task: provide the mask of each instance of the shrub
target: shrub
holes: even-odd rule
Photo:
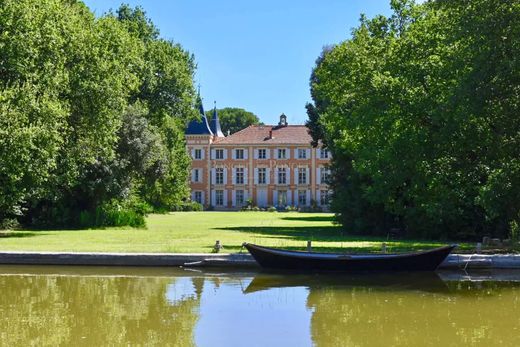
[[[275,212],[278,210],[273,206],[269,206],[267,209],[268,212]]]
[[[193,201],[189,201],[191,202],[183,202],[172,207],[171,211],[180,211],[184,212],[195,211],[203,211],[203,207],[200,203]]]
[[[78,226],[82,228],[101,227],[124,226],[141,227],[145,227],[145,217],[148,206],[140,204],[134,206],[120,203],[119,201],[113,200],[98,207],[93,211],[84,210],[79,213],[78,220]]]

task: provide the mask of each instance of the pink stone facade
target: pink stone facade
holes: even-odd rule
[[[314,149],[310,144],[311,138],[305,126],[263,126],[251,126],[227,137],[217,137],[213,135],[186,135],[187,149],[192,159],[190,183],[192,200],[202,203],[206,207],[210,206],[217,210],[237,210],[246,205],[248,199],[252,199],[253,205],[263,208],[273,206],[280,208],[291,206],[307,208],[313,205],[320,206],[324,211],[328,209],[329,188],[326,183],[329,172],[328,165],[331,156],[328,151],[319,147]]]

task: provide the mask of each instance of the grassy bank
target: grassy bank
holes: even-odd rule
[[[333,218],[332,214],[290,213],[246,212],[179,212],[163,215],[150,215],[147,219],[147,229],[115,228],[88,230],[40,230],[6,231],[0,232],[0,250],[33,251],[87,251],[110,252],[163,252],[186,253],[207,253],[212,251],[215,240],[220,240],[224,247],[223,252],[234,252],[239,251],[243,242],[257,243],[262,245],[298,249],[305,249],[307,240],[312,240],[314,251],[339,251],[372,252],[380,250],[382,242],[386,242],[389,251],[405,251],[432,248],[445,243],[441,242],[402,240],[387,241],[381,238],[372,238],[343,235],[339,227],[332,223]],[[461,244],[461,250],[470,248],[470,244]]]

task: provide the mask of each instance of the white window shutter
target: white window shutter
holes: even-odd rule
[[[195,159],[195,150],[193,147],[190,152],[191,152],[191,159]]]
[[[274,181],[276,184],[280,184],[278,174],[278,168],[275,168],[274,173]]]
[[[227,190],[223,190],[223,206],[226,207],[228,206],[228,194]]]
[[[286,151],[286,159],[290,159],[291,157],[291,153],[290,148],[287,148]]]
[[[206,151],[203,147],[201,150],[201,159],[205,159],[205,151]]]
[[[213,168],[211,170],[211,184],[216,184],[216,170],[217,169]]]
[[[248,169],[246,168],[244,168],[244,184],[248,185],[249,184],[248,179]]]
[[[204,205],[205,203],[205,193],[203,190],[201,193],[201,204]]]
[[[310,206],[311,193],[310,190],[307,190],[306,195],[306,200],[307,206]]]
[[[299,178],[298,172],[299,168],[294,168],[294,184],[298,185],[299,183],[299,181],[298,176]],[[290,185],[290,182],[289,183]]]
[[[316,158],[319,159],[320,157],[320,149],[318,146],[316,149]]]
[[[195,201],[195,193],[193,190],[191,193],[191,201]]]
[[[306,170],[306,182],[304,183],[309,184],[310,184],[310,169],[308,168],[304,169]]]
[[[223,178],[224,182],[223,183],[224,185],[228,184],[227,175],[227,168],[224,168],[223,171]]]
[[[236,180],[236,168],[233,167],[232,170],[232,184],[236,184],[237,183]]]
[[[216,159],[216,153],[215,149],[211,149],[210,152],[210,159]]]
[[[236,205],[236,191],[234,190],[232,190],[232,207],[235,207]]]
[[[271,148],[266,148],[266,159],[270,159],[271,157]]]
[[[298,148],[295,148],[294,151],[294,158],[297,159],[298,159]]]
[[[292,205],[292,192],[291,190],[287,190],[287,205]]]
[[[271,169],[270,168],[266,168],[266,184],[270,184]]]
[[[322,191],[318,190],[316,192],[316,201],[318,205],[321,205],[321,192]]]
[[[223,151],[223,159],[226,160],[227,158],[228,153],[228,149],[226,148],[224,148]]]
[[[253,157],[254,159],[258,159],[258,149],[254,149],[253,152]]]
[[[236,150],[238,149],[233,148],[232,151],[232,159],[235,160],[236,158]]]
[[[254,168],[254,184],[257,185],[258,183],[258,168]]]
[[[321,184],[321,169],[319,166],[316,171],[317,171],[316,182],[316,184]]]
[[[191,172],[191,182],[195,182],[195,169],[192,169]]]
[[[275,190],[273,192],[273,206],[278,206],[278,192],[279,191]]]
[[[306,159],[310,159],[311,157],[311,151],[310,149],[306,149]]]
[[[244,151],[244,159],[248,160],[246,159],[248,159],[249,149],[250,148],[245,148]]]
[[[211,191],[211,204],[212,206],[216,206],[216,200],[215,191],[213,191],[215,190]]]

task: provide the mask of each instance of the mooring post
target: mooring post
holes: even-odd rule
[[[307,241],[307,250],[308,252],[312,252],[312,243],[311,241]]]
[[[213,253],[219,253],[222,248],[223,248],[222,245],[221,245],[219,240],[216,240],[213,251],[215,252]]]

